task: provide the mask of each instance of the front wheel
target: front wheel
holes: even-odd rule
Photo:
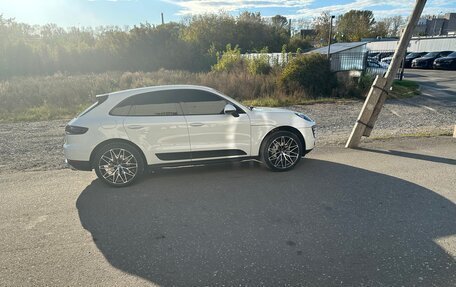
[[[297,136],[293,133],[286,131],[279,131],[272,134],[266,138],[264,143],[262,147],[262,155],[264,163],[273,171],[286,171],[294,168],[301,158],[303,153],[302,149],[303,145]]]
[[[93,166],[98,177],[106,184],[117,187],[122,187],[130,185],[142,175],[144,171],[144,161],[142,156],[138,150],[133,146],[127,143],[122,143],[111,143],[104,146],[99,150],[97,152],[94,158]]]

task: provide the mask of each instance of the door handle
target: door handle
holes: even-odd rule
[[[202,126],[205,124],[197,122],[195,123],[190,123],[190,126],[197,127]]]
[[[140,125],[139,125],[128,125],[127,128],[132,129],[140,129],[144,127]]]

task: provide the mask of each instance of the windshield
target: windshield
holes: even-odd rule
[[[431,52],[423,56],[425,58],[430,58],[435,57],[439,55],[439,52]]]
[[[447,57],[452,58],[456,58],[456,52],[452,52],[452,53],[447,56]]]
[[[422,55],[422,53],[411,53],[407,55],[406,58],[413,58],[418,57]]]

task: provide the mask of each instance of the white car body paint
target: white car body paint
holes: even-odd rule
[[[305,142],[305,150],[309,151],[314,148],[315,140],[312,128],[316,123],[311,120],[305,120],[290,110],[274,108],[255,108],[251,110],[238,102],[208,87],[185,85],[176,85],[174,86],[158,86],[122,91],[108,94],[106,100],[89,112],[70,121],[67,125],[89,128],[86,133],[79,135],[67,134],[65,138],[64,151],[66,160],[88,162],[95,148],[106,141],[116,139],[125,140],[133,143],[139,147],[145,156],[148,165],[178,162],[180,160],[161,160],[155,155],[159,153],[168,153],[219,150],[231,149],[242,150],[246,156],[259,156],[261,144],[268,133],[277,128],[284,127],[291,127],[299,131]],[[150,92],[177,89],[203,90],[217,95],[227,100],[244,111],[238,117],[228,114],[160,116],[113,116],[108,113],[118,104],[131,96]],[[239,154],[220,157],[200,158],[198,160],[241,157]]]

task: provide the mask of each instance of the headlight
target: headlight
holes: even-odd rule
[[[307,121],[312,122],[313,122],[313,120],[304,114],[302,113],[295,113],[297,116]]]

